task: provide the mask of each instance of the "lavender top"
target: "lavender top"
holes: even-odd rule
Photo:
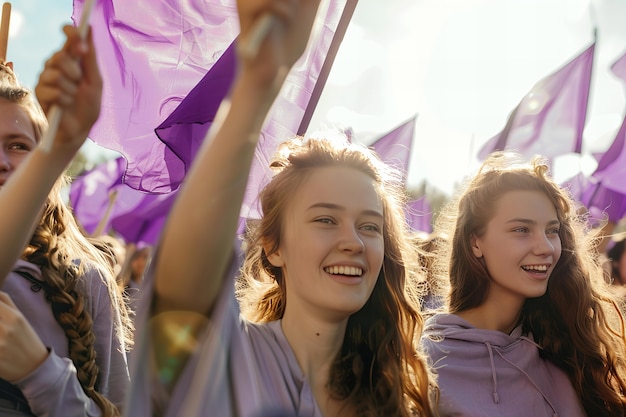
[[[12,382],[20,388],[35,415],[43,417],[60,417],[101,416],[100,408],[84,392],[76,376],[76,369],[69,358],[68,341],[63,330],[54,317],[50,304],[45,298],[44,291],[33,292],[30,281],[12,271],[7,278],[2,290],[8,293],[16,305],[34,329],[43,342],[51,350],[48,358],[34,371],[20,380]],[[85,275],[79,280],[78,289],[86,295],[85,307],[92,317],[95,337],[96,362],[100,369],[97,391],[105,396],[118,406],[122,406],[130,382],[126,360],[125,347],[116,330],[120,324],[120,317],[112,309],[110,295],[100,272],[94,268],[87,268]],[[19,259],[13,269],[27,272],[41,281],[41,272],[37,266]]]
[[[426,321],[422,343],[429,356],[429,362],[436,372],[440,390],[439,411],[441,416],[458,416],[487,417],[491,416],[526,417],[584,417],[586,414],[574,389],[565,372],[551,362],[540,357],[541,347],[535,343],[530,335],[523,335],[520,326],[509,335],[499,331],[476,328],[458,316],[451,314],[437,314]]]
[[[153,284],[153,270],[149,269],[143,284],[137,324],[138,343],[133,354],[142,359],[134,363],[132,375],[135,392],[131,393],[125,415],[135,417],[150,417],[156,408],[164,411],[163,417],[176,417],[189,416],[198,417],[221,416],[256,417],[274,415],[287,415],[305,417],[322,417],[309,385],[282,330],[280,321],[261,324],[250,323],[240,316],[239,306],[234,294],[234,278],[238,272],[240,260],[235,258],[212,313],[209,324],[200,339],[194,354],[187,364],[170,398],[165,394],[160,383],[150,371],[146,358],[150,357],[149,341],[146,323],[152,298]],[[154,258],[152,265],[158,263]]]

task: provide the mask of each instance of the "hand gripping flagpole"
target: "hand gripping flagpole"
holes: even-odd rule
[[[41,149],[46,152],[50,152],[51,147],[59,127],[62,111],[58,106],[54,105],[50,108],[48,116],[48,128],[42,138],[40,145]],[[85,0],[83,7],[78,30],[80,37],[84,40],[86,37],[91,13],[95,0]]]

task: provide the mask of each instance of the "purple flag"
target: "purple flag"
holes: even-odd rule
[[[154,130],[176,107],[212,66],[240,31],[235,0],[97,0],[92,11],[91,23],[104,85],[101,114],[89,137],[101,146],[120,152],[128,162],[123,178],[124,182],[135,189],[159,193],[167,193],[177,188],[185,175],[185,164],[176,154],[157,138]],[[80,17],[84,0],[74,0],[73,19],[76,23]]]
[[[619,78],[625,82],[626,82],[626,52],[622,57],[617,60],[611,67],[612,72]]]
[[[177,193],[161,194],[147,194],[133,189],[122,183],[121,178],[126,165],[122,157],[102,163],[92,170],[80,176],[73,181],[69,193],[70,203],[78,222],[88,234],[94,234],[113,200],[108,217],[101,232],[105,234],[113,231],[129,243],[153,245],[157,243],[160,232]]]
[[[406,181],[409,166],[417,116],[416,115],[393,130],[387,133],[378,139],[371,145],[370,145],[386,164],[394,166],[403,172],[404,180]]]
[[[612,144],[607,151],[603,154],[598,163],[598,166],[592,176],[605,187],[618,193],[626,194],[626,117],[625,117]]]
[[[407,222],[413,231],[422,231],[428,233],[432,233],[432,211],[430,205],[425,196],[409,202],[408,204],[406,216]]]
[[[591,46],[560,69],[537,83],[512,112],[504,129],[497,135],[491,138],[479,151],[478,157],[483,161],[492,151],[508,149],[517,151],[527,157],[539,154],[551,159],[559,155],[572,152],[581,153],[582,138],[586,117],[595,43]]]
[[[617,223],[626,213],[626,199],[625,195],[604,187],[594,176],[586,177],[582,172],[564,182],[561,186],[569,189],[572,197],[588,210],[590,226],[595,227],[599,226],[601,222],[608,219],[610,222]]]
[[[235,77],[236,66],[235,45],[233,41],[215,64],[162,124],[157,127],[155,131],[158,136],[178,157],[185,165],[187,170],[190,166],[212,123],[222,101],[227,95]]]

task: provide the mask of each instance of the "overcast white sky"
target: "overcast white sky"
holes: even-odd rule
[[[411,165],[409,169],[409,185],[416,185],[424,179],[445,192],[452,192],[453,184],[475,168],[478,162],[474,156],[481,145],[504,126],[508,114],[537,81],[554,71],[588,46],[593,39],[593,26],[599,29],[584,149],[587,153],[606,150],[623,117],[625,105],[622,83],[610,73],[609,67],[626,49],[626,0],[360,0],[310,127],[351,126],[358,138],[366,144],[418,113]],[[70,21],[72,5],[71,0],[14,0],[8,54],[22,80],[33,87],[44,61],[62,42],[61,25]],[[554,168],[556,178],[565,179],[582,167],[587,170],[594,169],[589,157],[570,156],[558,159]]]

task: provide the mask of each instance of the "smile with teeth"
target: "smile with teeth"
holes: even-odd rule
[[[522,269],[526,270],[524,271],[535,272],[546,272],[548,268],[548,266],[546,265],[529,265],[525,266],[522,266]]]
[[[330,266],[323,269],[328,273],[335,275],[341,275],[360,276],[363,274],[363,270],[361,268],[350,266]]]

